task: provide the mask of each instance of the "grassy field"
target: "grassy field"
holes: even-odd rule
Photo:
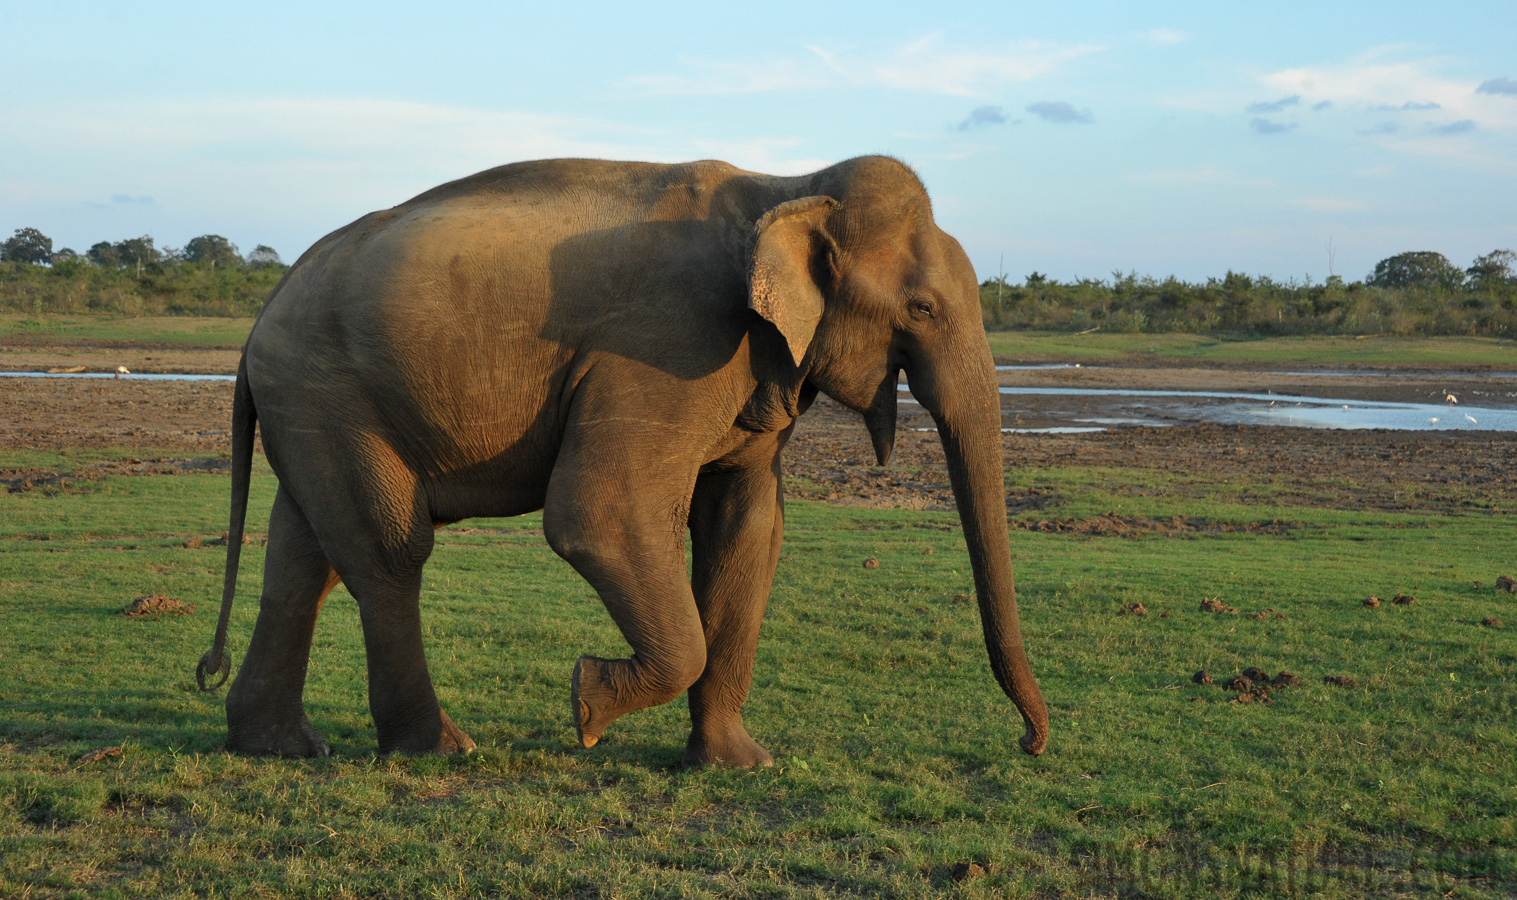
[[[58,315],[32,316],[17,314],[0,314],[0,343],[10,342],[43,343],[65,346],[76,346],[96,343],[172,347],[187,349],[241,348],[254,321],[250,318],[175,316],[124,317],[96,315]]]
[[[955,516],[794,503],[746,719],[780,762],[771,770],[685,772],[676,767],[688,723],[682,701],[621,719],[592,751],[571,750],[567,675],[578,654],[622,655],[624,645],[591,590],[542,543],[538,517],[470,522],[441,531],[422,599],[429,657],[444,707],[481,745],[470,758],[375,758],[356,606],[339,588],[319,624],[306,705],[336,754],[319,762],[246,759],[225,754],[222,696],[197,693],[191,672],[213,631],[224,549],[183,545],[225,529],[227,478],[208,476],[121,477],[0,496],[0,651],[0,896],[410,896],[1167,896],[1508,896],[1517,886],[1517,602],[1490,587],[1513,563],[1510,519],[1493,513],[1424,516],[1290,506],[1280,485],[1123,470],[1048,469],[1014,473],[1011,482],[1055,498],[1036,518],[1190,515],[1243,524],[1280,519],[1279,533],[1120,538],[1014,532],[1025,631],[1053,721],[1048,753],[1034,760],[1015,750],[1021,722],[988,673],[961,534]],[[1223,689],[1191,684],[1190,673],[1208,667],[1219,681],[1247,666],[1293,670],[1304,682],[1266,704],[1236,704]],[[245,646],[256,611],[263,548],[247,547],[231,646]],[[119,615],[131,599],[156,590],[199,605],[196,615],[137,621]],[[251,522],[265,522],[274,482],[265,468],[254,478]],[[73,455],[0,456],[0,465],[68,465]],[[1411,592],[1417,604],[1363,609],[1361,596]],[[1241,608],[1238,616],[1198,612],[1203,596]],[[122,755],[88,763],[85,753],[119,745]],[[1325,675],[1353,675],[1359,687],[1325,685]],[[1146,617],[1118,614],[1127,603],[1143,603]]]
[[[1484,368],[1517,371],[1517,341],[1474,337],[1371,337],[1360,339],[1338,336],[1282,337],[1242,340],[1192,334],[1150,334],[1018,332],[990,332],[991,349],[999,360],[1018,363],[1073,362],[1092,364],[1312,365],[1323,366]],[[0,341],[77,345],[98,342],[188,348],[239,348],[245,340],[253,319],[175,316],[143,317],[89,316],[33,316],[0,313]]]
[[[1296,365],[1384,368],[1427,367],[1490,368],[1517,372],[1517,341],[1476,337],[1356,337],[1334,336],[1278,337],[1242,340],[1183,333],[1150,334],[1017,332],[999,331],[988,334],[996,359],[1021,363],[1066,362],[1137,365],[1172,364],[1233,365]]]

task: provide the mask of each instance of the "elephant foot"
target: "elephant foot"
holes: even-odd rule
[[[615,709],[616,695],[614,689],[607,682],[605,676],[612,661],[590,656],[582,656],[576,661],[571,681],[571,714],[574,721],[580,746],[585,749],[595,746],[605,728],[621,716],[621,712]]]
[[[250,726],[230,727],[227,747],[231,752],[248,755],[293,758],[325,757],[330,755],[330,747],[321,735],[302,714],[297,720]]]
[[[402,734],[396,734],[393,729],[380,729],[379,754],[400,753],[410,755],[467,755],[475,749],[475,742],[451,720],[445,712],[438,707],[438,726],[435,732],[428,728],[414,728]]]
[[[706,729],[699,729],[692,732],[683,755],[683,764],[687,767],[701,767],[709,765],[740,768],[773,766],[775,760],[763,747],[753,740],[739,720],[730,726],[714,733]]]

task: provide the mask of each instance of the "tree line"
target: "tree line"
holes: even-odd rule
[[[1196,283],[1117,272],[1108,280],[1084,278],[1063,283],[1035,271],[1016,285],[1002,277],[985,280],[979,289],[986,328],[1075,332],[1094,329],[1123,332],[1190,332],[1244,335],[1338,334],[1477,335],[1517,338],[1517,252],[1498,249],[1461,268],[1436,251],[1407,252],[1381,260],[1364,280],[1349,282],[1336,275],[1317,283],[1234,273]],[[244,257],[227,238],[209,233],[189,240],[182,249],[157,248],[151,235],[96,244],[81,255],[67,248],[54,252],[51,240],[35,228],[21,228],[0,246],[0,310],[34,313],[108,312],[121,314],[256,315],[287,267],[272,248],[261,244]]]
[[[132,315],[206,315],[239,316],[256,315],[287,267],[273,248],[260,244],[244,257],[235,244],[219,234],[195,236],[181,248],[157,247],[151,235],[97,243],[81,254],[68,247],[54,251],[52,240],[36,228],[20,228],[0,246],[0,310],[34,313],[105,312]]]
[[[1109,280],[1081,279],[1063,283],[1034,271],[1018,286],[1002,277],[981,282],[980,299],[987,328],[1077,332],[1096,329],[1121,332],[1186,332],[1260,336],[1310,334],[1474,335],[1517,338],[1517,252],[1501,249],[1477,258],[1463,270],[1439,253],[1419,250],[1383,259],[1363,281],[1347,282],[1337,275],[1320,282],[1275,279],[1232,272],[1197,283],[1117,272]]]

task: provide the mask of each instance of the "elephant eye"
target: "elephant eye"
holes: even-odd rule
[[[931,304],[924,300],[912,300],[909,305],[912,314],[919,317],[932,318],[934,314],[933,308]]]

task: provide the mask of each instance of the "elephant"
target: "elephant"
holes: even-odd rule
[[[419,608],[421,577],[438,527],[468,518],[515,516],[541,510],[545,541],[594,588],[632,651],[628,658],[579,657],[569,678],[570,710],[580,747],[591,748],[618,717],[688,694],[691,729],[682,759],[686,765],[768,766],[773,758],[747,731],[742,716],[783,534],[782,450],[819,391],[862,416],[880,466],[892,455],[900,372],[938,429],[970,557],[991,671],[1025,720],[1020,749],[1036,756],[1046,747],[1049,717],[1022,643],[1007,533],[999,394],[972,267],[959,243],[937,227],[921,179],[898,159],[868,155],[800,176],[770,176],[716,161],[664,164],[568,159],[513,163],[450,182],[330,233],[301,256],[272,292],[243,347],[234,392],[231,512],[225,581],[214,645],[196,671],[202,690],[215,690],[231,675],[225,640],[244,528],[256,427],[278,484],[270,518],[262,596],[252,638],[225,701],[229,750],[253,755],[320,756],[330,748],[305,715],[302,698],[313,632],[324,597],[341,581],[358,602],[367,662],[369,702],[381,753],[468,753],[474,742],[440,708],[425,658]]]

